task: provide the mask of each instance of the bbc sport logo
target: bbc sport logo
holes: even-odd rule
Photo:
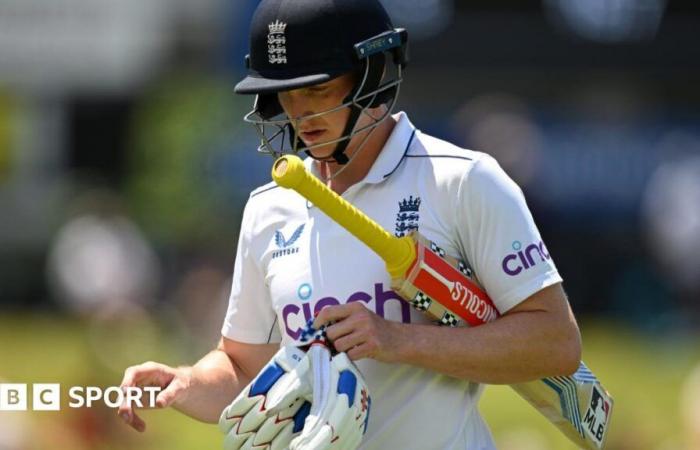
[[[117,408],[125,403],[133,407],[139,407],[156,408],[156,395],[163,389],[159,387],[124,387],[112,386],[108,387],[86,386],[73,386],[68,389],[68,408],[90,408],[97,403],[102,403],[109,408]],[[31,410],[38,411],[61,411],[61,385],[57,383],[37,383],[29,385],[24,383],[0,383],[0,411],[28,411],[29,407],[29,395],[31,391]]]

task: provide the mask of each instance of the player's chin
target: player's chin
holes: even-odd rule
[[[312,157],[318,160],[326,160],[335,161],[332,159],[332,155],[336,148],[337,144],[335,143],[329,143],[331,144],[321,145],[311,148],[309,151]]]

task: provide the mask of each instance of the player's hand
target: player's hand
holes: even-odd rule
[[[397,362],[397,357],[395,351],[400,341],[400,334],[402,324],[386,320],[368,309],[360,302],[354,302],[342,305],[334,305],[323,308],[318,314],[314,322],[314,329],[326,324],[331,323],[325,331],[328,338],[338,352],[346,352],[351,360],[357,360],[365,358],[370,358],[385,362]]]
[[[155,362],[147,362],[142,364],[129,367],[125,371],[121,385],[122,389],[129,387],[157,386],[163,388],[156,397],[155,403],[157,408],[164,408],[172,405],[175,401],[182,400],[190,384],[191,376],[188,368],[175,368]],[[145,431],[146,424],[136,413],[133,407],[125,401],[118,409],[119,416],[129,425],[140,432]]]

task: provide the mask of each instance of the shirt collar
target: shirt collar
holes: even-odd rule
[[[400,112],[392,116],[397,122],[393,129],[382,150],[373,164],[365,177],[360,183],[365,182],[375,184],[382,181],[394,172],[407,152],[413,140],[416,130],[404,112]],[[314,175],[319,176],[314,166],[312,158],[308,157],[304,161],[306,166]]]
[[[415,127],[410,121],[404,112],[400,112],[392,116],[397,121],[387,141],[363,181],[370,183],[379,183],[392,174],[400,163],[407,152],[416,131]]]

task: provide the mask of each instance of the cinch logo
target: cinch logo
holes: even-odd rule
[[[314,302],[305,302],[301,304],[287,304],[282,309],[282,315],[287,335],[296,341],[300,336],[304,325],[317,313],[323,308],[330,305],[336,305],[358,301],[364,302],[380,316],[385,318],[385,304],[392,300],[397,302],[401,309],[401,319],[403,323],[410,323],[410,308],[408,302],[404,301],[391,289],[385,290],[382,283],[374,283],[374,294],[361,291],[355,292],[342,301],[333,297],[324,297]],[[304,293],[308,292],[310,297],[311,287],[307,284],[301,284],[298,294]],[[298,296],[303,300],[302,294]]]
[[[541,240],[538,244],[532,243],[523,250],[522,249],[522,245],[520,241],[514,241],[512,247],[515,252],[507,255],[502,262],[502,267],[505,273],[511,276],[517,275],[524,270],[534,267],[538,262],[533,256],[533,254],[538,254],[539,262],[543,262],[550,259],[550,256],[543,242]]]
[[[274,240],[276,247],[282,250],[273,252],[272,259],[291,254],[299,253],[299,247],[290,248],[299,238],[303,232],[305,224],[301,224],[292,234],[290,238],[286,240],[283,234],[280,230],[275,230]]]

